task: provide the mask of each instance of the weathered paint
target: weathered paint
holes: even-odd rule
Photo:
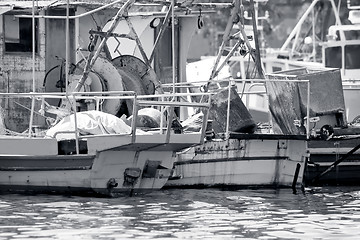
[[[234,139],[209,141],[200,146],[191,148],[186,152],[181,154],[175,165],[174,179],[170,179],[166,185],[170,187],[219,186],[282,186],[291,187],[297,163],[301,163],[301,167],[298,180],[298,184],[302,182],[302,177],[305,165],[306,151],[306,141],[293,139]]]
[[[44,138],[30,138],[6,136],[0,139],[0,189],[11,191],[29,190],[34,191],[40,190],[55,191],[91,191],[99,193],[112,195],[120,192],[139,191],[162,188],[171,174],[175,156],[174,151],[200,143],[202,133],[186,134],[170,134],[170,136],[155,133],[154,135],[138,135],[133,143],[130,135],[99,135],[89,136],[81,141],[87,141],[88,154],[76,154],[60,155],[56,139]],[[140,173],[134,179],[133,184],[129,184],[125,177],[127,171]],[[152,174],[143,174],[149,163],[157,163]],[[113,184],[110,188],[109,183]]]

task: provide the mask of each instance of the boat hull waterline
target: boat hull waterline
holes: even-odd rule
[[[298,139],[283,135],[263,134],[236,134],[236,136],[226,140],[209,141],[199,146],[192,147],[185,153],[181,154],[175,164],[174,174],[165,185],[167,187],[290,187],[302,185],[304,171],[307,155],[306,148],[307,144],[305,139]]]
[[[97,150],[82,154],[73,154],[69,152],[64,155],[58,155],[58,143],[55,139],[14,137],[0,138],[2,154],[0,158],[0,190],[7,192],[76,192],[86,192],[114,196],[118,194],[142,192],[162,188],[171,174],[175,156],[174,152],[197,143],[202,134],[190,134],[186,136],[181,134],[171,134],[167,143],[165,135],[154,135],[137,136],[135,143],[131,143],[131,136],[125,135],[89,136],[85,141],[88,149],[93,149],[97,145]]]

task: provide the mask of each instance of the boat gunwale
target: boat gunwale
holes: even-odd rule
[[[271,140],[302,140],[306,141],[307,139],[306,135],[286,135],[282,134],[264,133],[256,133],[250,134],[242,133],[230,132],[229,135],[229,139],[252,139]]]

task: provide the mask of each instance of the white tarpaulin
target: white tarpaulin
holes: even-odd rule
[[[76,113],[76,117],[78,130],[80,135],[91,135],[114,134],[131,134],[131,127],[128,125],[121,119],[111,114],[93,110],[94,111],[90,111],[80,112]],[[58,140],[69,139],[74,139],[75,135],[72,133],[60,133],[65,132],[75,131],[75,115],[73,114],[64,118],[58,123],[47,131],[46,136],[54,138]],[[145,132],[137,129],[137,134],[149,134]]]

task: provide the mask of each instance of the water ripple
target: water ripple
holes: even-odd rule
[[[355,188],[317,188],[309,189],[305,193],[293,194],[290,189],[274,190],[255,190],[223,191],[215,189],[191,190],[166,190],[138,196],[112,199],[108,198],[98,198],[39,195],[32,196],[12,194],[6,195],[0,195],[0,239],[27,239],[31,238],[46,239],[158,239],[295,239],[357,239],[360,232],[360,187]]]

